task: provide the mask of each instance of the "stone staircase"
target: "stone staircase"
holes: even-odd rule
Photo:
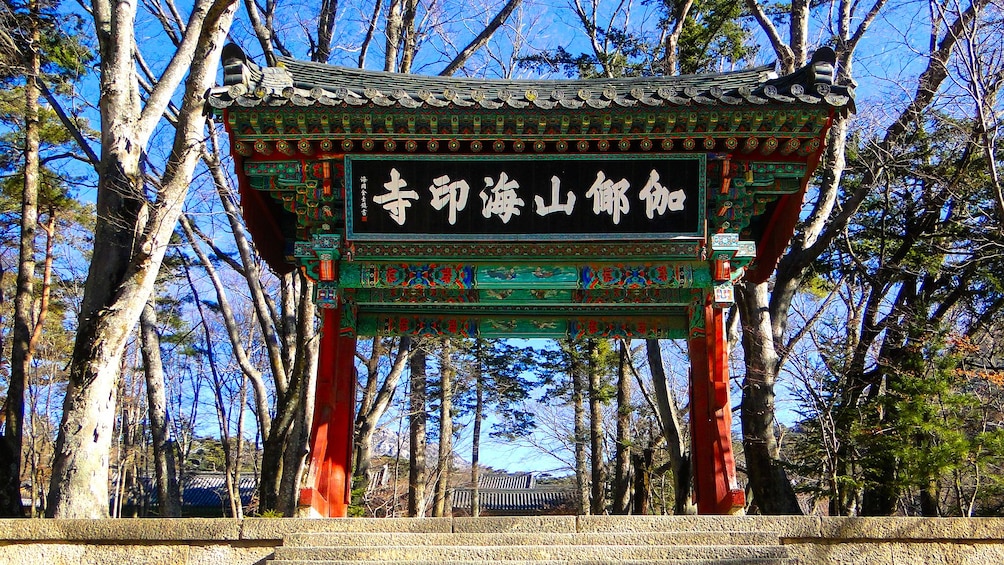
[[[412,565],[452,564],[459,565],[493,563],[500,565],[616,564],[623,565],[792,565],[796,563],[776,534],[753,531],[692,531],[675,528],[673,521],[660,522],[646,519],[643,532],[631,527],[632,522],[614,522],[596,531],[581,531],[576,522],[543,518],[513,518],[501,519],[469,519],[453,531],[380,531],[379,523],[368,521],[360,531],[352,531],[343,524],[334,531],[316,531],[287,534],[268,563],[275,565],[334,565],[338,564],[381,565],[401,564]]]

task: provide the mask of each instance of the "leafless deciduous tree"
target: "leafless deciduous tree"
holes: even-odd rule
[[[450,63],[440,73],[441,76],[451,76],[465,64],[475,52],[485,47],[491,38],[498,30],[512,15],[521,4],[523,0],[508,0],[498,13],[492,18],[484,28],[468,45],[464,47]]]
[[[1000,102],[1001,92],[1004,87],[1004,50],[999,39],[1004,31],[1004,6],[999,2],[988,2],[977,7],[978,13],[959,30],[959,56],[953,60],[951,79],[970,97],[976,119],[978,143],[986,160],[998,219],[1004,220],[1004,186],[996,157],[999,153],[1001,129],[1004,124],[1004,111]],[[950,16],[946,7],[936,4],[932,5],[939,11],[939,17],[944,18]]]
[[[740,284],[737,294],[742,320],[746,375],[743,383],[742,424],[750,484],[760,510],[766,513],[800,513],[793,489],[781,463],[775,430],[774,384],[792,346],[787,326],[790,307],[812,264],[845,228],[866,196],[874,190],[884,173],[884,166],[877,162],[853,190],[842,192],[840,182],[844,171],[849,116],[838,116],[833,121],[819,173],[821,180],[810,205],[808,217],[799,227],[788,251],[780,260],[771,289],[766,282]],[[927,63],[918,76],[916,89],[885,130],[879,142],[879,153],[887,153],[901,142],[909,127],[929,108],[948,76],[948,64],[957,47],[961,32],[987,2],[976,0],[965,7],[946,10],[946,17],[932,17],[930,51],[924,55]],[[836,2],[831,24],[837,56],[836,81],[840,84],[853,85],[852,65],[857,47],[886,5],[886,0],[876,0],[868,6],[848,1]],[[756,0],[747,0],[747,5],[769,38],[785,73],[805,63],[810,49],[808,28],[810,4],[801,0],[792,4],[786,18],[789,31],[787,42]]]
[[[697,511],[692,499],[693,482],[690,451],[683,425],[683,416],[676,399],[671,392],[659,340],[646,340],[646,350],[653,386],[657,414],[662,431],[668,445],[670,464],[673,475],[675,500],[674,507],[674,514],[693,514]]]
[[[153,444],[155,479],[161,515],[165,517],[181,517],[181,499],[175,447],[172,441],[167,416],[167,397],[165,389],[165,378],[161,356],[159,335],[157,329],[156,311],[152,300],[144,307],[140,321],[141,349],[143,357],[148,407],[148,416]]]
[[[179,47],[144,100],[138,78],[136,24],[138,2],[95,0],[91,6],[100,57],[101,158],[98,167],[97,219],[93,254],[103,260],[91,262],[78,324],[48,498],[48,514],[62,518],[104,517],[108,514],[107,466],[115,403],[115,384],[124,347],[151,293],[170,238],[176,224],[205,136],[205,94],[214,81],[224,40],[237,6],[234,0],[197,0],[180,37]],[[145,184],[142,161],[154,132],[183,82],[184,94],[174,120],[173,146],[158,187],[150,192]]]
[[[423,348],[417,347],[413,352],[410,362],[410,389],[408,413],[409,417],[409,483],[407,516],[412,517],[425,517],[426,465],[426,424],[427,418],[426,405],[427,354]]]
[[[357,353],[366,368],[366,378],[355,421],[354,464],[353,463],[354,489],[364,494],[368,491],[370,461],[372,454],[373,435],[381,419],[390,405],[399,382],[408,365],[412,341],[410,337],[404,337],[391,341],[396,342],[396,352],[393,351],[393,342],[389,351],[385,346],[383,337],[374,337],[368,357]],[[380,360],[387,354],[393,354],[391,367],[385,372]],[[385,373],[381,381],[381,373]]]

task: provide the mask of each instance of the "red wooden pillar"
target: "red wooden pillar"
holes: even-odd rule
[[[356,338],[341,335],[341,309],[324,309],[319,355],[314,413],[311,432],[308,479],[308,486],[300,491],[300,507],[310,507],[312,515],[322,517],[346,517],[351,498],[351,462],[353,443],[356,376],[354,366]]]
[[[691,363],[691,423],[692,457],[695,496],[699,514],[731,514],[745,506],[745,494],[737,483],[731,438],[731,409],[729,398],[728,354],[723,311],[704,304],[703,311],[705,332],[692,331],[688,344]],[[701,313],[692,311],[691,318]]]

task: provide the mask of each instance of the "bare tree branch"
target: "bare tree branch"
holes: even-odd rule
[[[502,26],[516,9],[521,5],[522,0],[509,0],[499,12],[486,26],[479,35],[472,40],[447,66],[444,70],[440,72],[440,76],[452,76],[458,69],[462,67],[473,54],[487,44],[498,28]]]
[[[265,56],[266,64],[270,66],[276,65],[278,61],[272,44],[274,35],[272,29],[263,21],[261,12],[255,0],[243,0],[252,28]]]
[[[255,391],[255,402],[259,425],[259,431],[263,437],[268,437],[271,426],[271,419],[268,402],[268,393],[262,374],[252,363],[242,342],[242,338],[239,333],[239,326],[229,301],[226,289],[215,268],[197,241],[191,224],[186,216],[181,216],[180,223],[183,233],[191,248],[198,258],[216,291],[217,300],[234,356],[243,374],[251,381]]]
[[[379,15],[382,9],[383,0],[376,0],[373,13],[368,23],[366,32],[363,39],[358,59],[358,68],[364,68],[369,46],[373,39],[375,32]]]
[[[789,74],[795,70],[795,55],[791,47],[785,43],[771,20],[766,14],[757,0],[746,0],[746,5],[757,21],[762,29],[767,35],[774,51],[781,58],[782,73]]]

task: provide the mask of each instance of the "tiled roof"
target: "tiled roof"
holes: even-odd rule
[[[479,506],[482,511],[499,513],[510,512],[516,513],[533,512],[543,512],[564,506],[571,506],[574,502],[574,492],[569,490],[551,489],[484,489],[479,491]],[[466,509],[471,507],[472,489],[456,489],[453,496],[453,506],[457,509]]]
[[[223,505],[226,494],[226,485],[225,478],[222,474],[186,476],[181,485],[183,506],[208,507],[218,507]],[[239,491],[242,504],[249,504],[257,487],[255,476],[246,474],[241,476],[239,483]]]
[[[844,108],[853,106],[853,92],[850,88],[831,84],[836,54],[826,47],[817,50],[809,64],[791,75],[777,78],[767,66],[738,72],[667,77],[601,78],[585,80],[488,80],[471,78],[439,77],[369,71],[282,58],[276,67],[258,67],[239,48],[231,44],[223,49],[224,86],[212,90],[209,103],[216,108],[237,107],[312,106],[347,107],[369,105],[410,109],[450,107],[493,110],[506,107],[514,109],[573,110],[585,107],[594,109],[644,107],[789,104],[796,103]]]
[[[226,487],[225,476],[221,473],[201,473],[184,476],[181,484],[182,506],[188,508],[220,508],[227,504],[226,499]],[[249,473],[241,476],[239,484],[239,493],[243,505],[250,504],[258,486],[255,477]],[[142,477],[143,493],[150,504],[158,504],[158,493],[152,477]],[[129,495],[129,504],[140,504],[139,493],[134,492]]]
[[[503,513],[525,513],[546,512],[553,509],[574,504],[574,492],[566,489],[536,487],[534,475],[530,473],[484,473],[478,477],[480,507],[484,512]],[[457,510],[470,508],[473,490],[469,488],[459,488],[454,491],[453,505]]]
[[[534,488],[535,484],[533,473],[515,473],[511,474],[499,473],[487,473],[479,475],[478,486],[482,489],[525,489]]]

